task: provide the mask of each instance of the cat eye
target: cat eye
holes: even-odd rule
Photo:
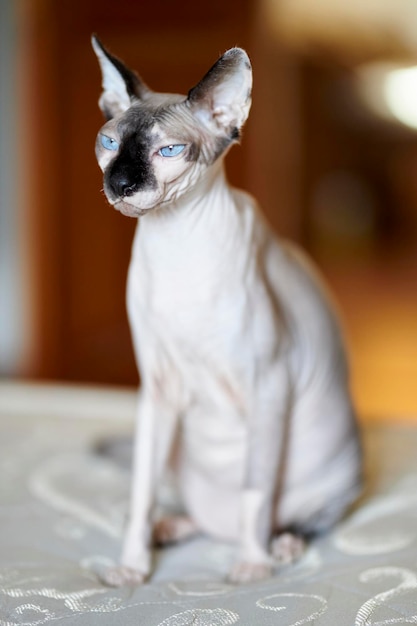
[[[101,137],[101,143],[104,148],[108,150],[116,151],[119,147],[119,143],[114,139],[108,136],[102,134]]]
[[[184,149],[185,148],[185,144],[178,144],[174,145],[171,145],[163,147],[157,153],[164,157],[172,157],[176,156],[181,153]]]

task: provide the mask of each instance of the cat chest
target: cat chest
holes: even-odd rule
[[[163,402],[171,408],[177,407],[180,418],[180,439],[183,463],[207,475],[223,476],[228,484],[233,485],[240,481],[247,439],[250,398],[237,367],[225,358],[219,358],[219,350],[203,343],[193,347],[185,338],[178,342],[169,337],[163,336],[155,345],[155,356],[157,367],[159,402]],[[146,360],[142,367],[147,368]]]

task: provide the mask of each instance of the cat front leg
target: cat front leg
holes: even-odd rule
[[[156,486],[162,472],[166,465],[173,443],[178,422],[177,415],[174,411],[170,410],[165,402],[156,402],[154,394],[145,388],[139,395],[133,453],[133,460],[129,517],[127,527],[125,531],[120,565],[108,569],[102,576],[104,582],[112,586],[137,585],[145,581],[151,572],[153,511],[155,500]]]
[[[272,573],[274,561],[270,553],[270,543],[276,523],[275,516],[276,500],[280,487],[280,478],[283,474],[290,415],[290,405],[292,392],[290,378],[285,364],[278,363],[263,373],[262,379],[255,389],[252,411],[249,420],[245,483],[241,498],[240,523],[240,550],[239,559],[230,572],[229,578],[234,582],[248,582],[269,577]]]

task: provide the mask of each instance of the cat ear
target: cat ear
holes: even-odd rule
[[[251,65],[248,56],[244,50],[239,48],[232,48],[222,56],[195,87],[191,89],[188,95],[188,102],[194,114],[204,125],[217,134],[236,135],[248,117],[251,103],[252,75]]]
[[[135,99],[142,99],[150,90],[135,73],[124,65],[118,58],[113,56],[109,52],[101,43],[97,37],[93,34],[92,39],[92,45],[99,62],[102,73],[102,83],[103,91],[99,100],[99,106],[106,118],[109,119],[127,110]]]

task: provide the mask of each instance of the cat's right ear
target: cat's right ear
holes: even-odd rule
[[[230,137],[236,139],[239,135],[240,130],[248,116],[251,104],[252,74],[250,61],[245,51],[240,48],[232,48],[225,53],[213,66],[196,86],[189,92],[187,102],[194,114],[202,124],[217,135]]]
[[[102,83],[103,91],[99,100],[99,106],[107,120],[126,111],[131,105],[134,100],[145,98],[150,91],[137,74],[125,66],[122,61],[110,54],[94,34],[92,37],[92,45],[99,62],[102,73]]]

